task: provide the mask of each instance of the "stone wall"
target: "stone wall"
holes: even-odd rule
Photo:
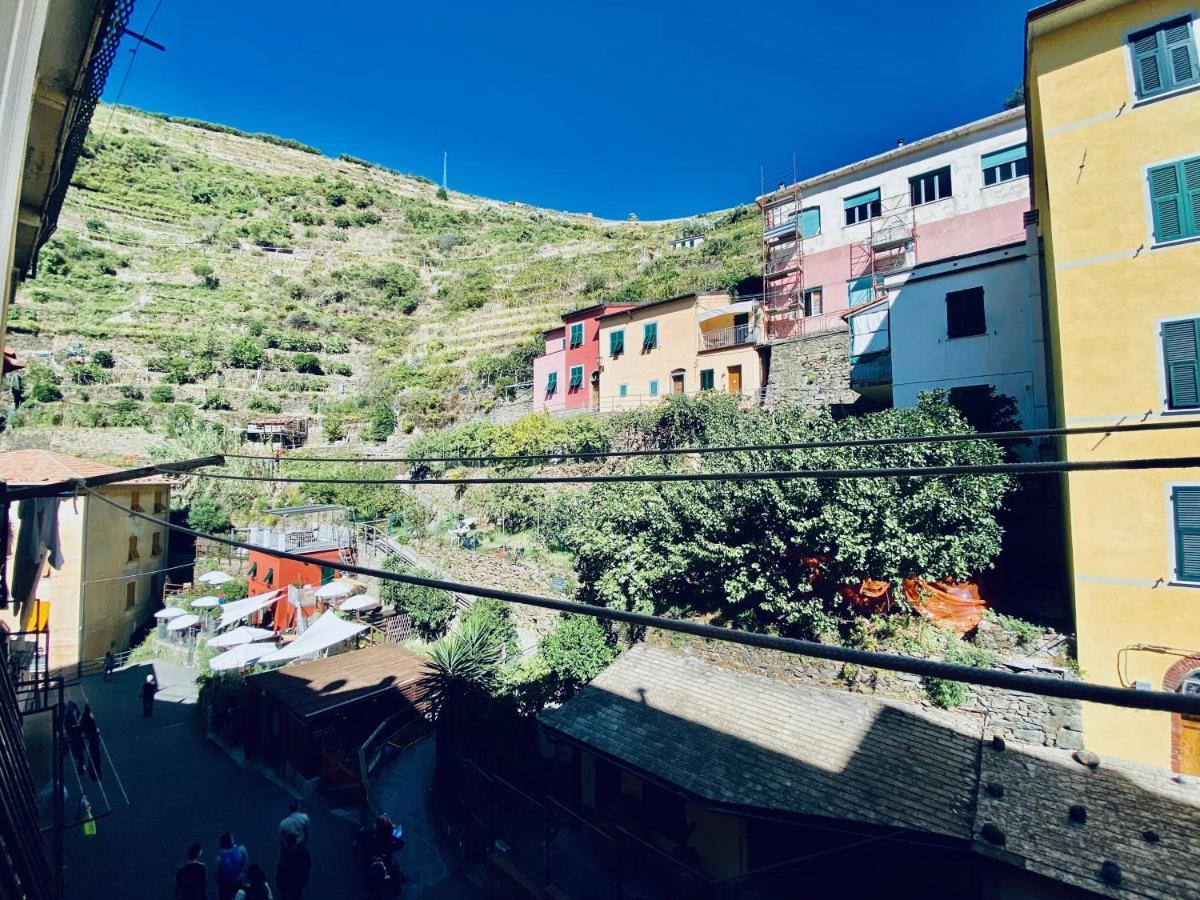
[[[663,631],[650,631],[645,638],[649,643],[693,656],[707,663],[730,670],[780,679],[796,678],[807,684],[929,704],[922,676],[852,666],[833,661],[809,658],[721,641],[711,641]],[[983,687],[967,686],[969,699],[959,710],[982,716],[985,739],[997,734],[1009,741],[1074,750],[1083,748],[1082,725],[1078,701],[1056,699]]]
[[[850,387],[849,333],[847,327],[837,331],[787,340],[772,345],[767,385],[766,401],[768,406],[799,404],[810,411],[817,412],[839,404],[852,404],[860,398]]]
[[[0,440],[0,449],[6,450],[29,449],[44,449],[87,458],[126,458],[130,463],[148,457],[148,448],[163,441],[162,435],[135,428],[75,428],[63,427],[53,428],[29,427],[5,432]]]

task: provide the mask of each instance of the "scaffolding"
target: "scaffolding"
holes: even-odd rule
[[[793,156],[788,173],[787,167],[778,167],[769,174],[765,167],[760,171],[761,191],[758,203],[763,215],[763,308],[766,315],[766,339],[772,339],[789,336],[801,304],[803,288],[804,224],[802,189],[796,179],[795,160]],[[767,184],[778,184],[777,188],[768,194]]]
[[[869,218],[869,234],[864,240],[851,243],[849,248],[851,292],[851,307],[886,297],[888,293],[886,279],[888,275],[913,266],[916,261],[917,235],[915,221],[915,209],[909,192],[879,200],[879,213]],[[871,281],[861,289],[866,296],[855,297],[855,283],[867,278]]]

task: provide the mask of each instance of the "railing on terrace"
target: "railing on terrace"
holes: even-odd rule
[[[758,326],[751,324],[743,324],[709,331],[701,331],[700,340],[700,350],[706,350],[718,349],[745,344],[758,342],[760,332]]]
[[[840,311],[806,316],[800,315],[798,310],[779,310],[772,312],[767,321],[767,335],[769,340],[782,340],[846,330],[847,326]]]
[[[763,212],[764,222],[764,232],[770,232],[785,226],[794,227],[799,209],[799,204],[793,199],[766,208]]]
[[[850,380],[851,386],[865,386],[889,384],[892,379],[892,373],[890,353],[885,352],[862,357],[851,362]]]

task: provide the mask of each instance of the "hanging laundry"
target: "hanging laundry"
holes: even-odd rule
[[[61,551],[58,520],[59,498],[36,498],[21,501],[18,506],[18,515],[20,526],[15,553],[13,559],[12,602],[19,611],[25,603],[34,601],[44,562],[48,562],[54,569],[61,569],[65,560]]]

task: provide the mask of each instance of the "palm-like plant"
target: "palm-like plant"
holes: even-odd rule
[[[452,719],[465,704],[473,697],[484,697],[495,684],[502,648],[494,631],[487,622],[476,619],[466,621],[458,631],[441,639],[432,645],[427,670],[420,683],[421,695],[431,717],[438,721],[448,708]]]

